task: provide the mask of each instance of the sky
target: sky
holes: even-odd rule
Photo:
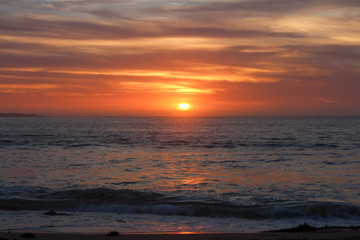
[[[321,115],[360,115],[360,0],[186,0],[180,1],[157,0],[0,0],[0,112],[13,112],[71,116],[278,116]],[[179,104],[190,104],[190,109],[181,109]]]

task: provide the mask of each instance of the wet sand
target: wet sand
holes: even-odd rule
[[[344,239],[360,240],[360,229],[327,228],[309,232],[272,232],[250,233],[154,233],[150,234],[148,233],[144,234],[138,233],[121,233],[117,236],[107,236],[107,233],[101,234],[76,234],[54,233],[40,233],[32,232],[32,234],[23,235],[25,232],[13,232],[9,233],[5,232],[0,232],[0,240],[20,240],[24,239],[45,240],[241,240],[279,240],[291,239],[306,240],[316,240],[339,239],[346,240]]]

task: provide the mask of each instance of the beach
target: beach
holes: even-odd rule
[[[309,232],[271,232],[249,233],[148,233],[144,234],[138,233],[121,233],[117,236],[109,236],[105,233],[101,234],[77,234],[55,233],[34,233],[32,239],[41,240],[241,240],[257,240],[294,239],[321,240],[340,239],[338,240],[350,239],[355,240],[360,238],[360,229],[338,228],[328,228]],[[15,233],[0,232],[0,240],[15,240],[24,239],[27,237],[21,237],[24,233],[17,232]],[[27,234],[28,238],[31,238],[31,235]]]
[[[145,240],[162,239],[166,240],[307,239],[360,239],[360,45],[360,0],[140,0],[0,0],[0,240],[22,240],[27,237],[42,240]]]

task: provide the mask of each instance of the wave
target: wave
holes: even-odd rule
[[[309,217],[310,218],[327,218],[360,219],[360,206],[334,202],[317,202],[293,203],[284,203],[265,205],[246,206],[223,202],[188,201],[177,198],[167,197],[160,193],[136,191],[127,189],[119,190],[104,188],[94,188],[96,189],[72,190],[60,191],[43,194],[39,194],[36,198],[28,199],[20,198],[0,199],[0,210],[32,210],[47,211],[51,209],[58,211],[101,212],[109,212],[139,214],[174,215],[200,217],[228,217],[259,220],[260,219],[285,219]]]
[[[0,137],[0,148],[13,146],[44,147],[63,147],[67,149],[89,148],[96,147],[111,147],[115,146],[130,147],[139,147],[162,148],[170,148],[185,147],[195,149],[234,149],[241,148],[268,149],[281,148],[279,149],[293,148],[305,150],[306,149],[333,149],[340,148],[340,144],[330,143],[307,143],[300,141],[290,141],[286,140],[282,141],[266,141],[256,140],[252,141],[246,140],[221,140],[214,142],[207,139],[190,138],[178,139],[174,135],[171,139],[167,136],[163,138],[153,138],[144,136],[144,138],[128,138],[105,136],[99,136],[96,140],[86,135],[74,140],[72,136],[55,137],[47,137],[26,135],[26,137],[22,136],[8,137]],[[357,148],[355,145],[350,148]]]

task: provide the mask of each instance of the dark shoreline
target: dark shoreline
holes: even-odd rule
[[[306,223],[299,225],[296,227],[283,229],[264,231],[265,232],[305,232],[322,231],[330,229],[335,230],[335,229],[342,230],[360,230],[360,226],[333,226],[315,227],[311,226]]]
[[[360,228],[352,229],[330,228],[320,229],[315,231],[305,232],[270,232],[248,233],[193,233],[183,232],[175,233],[177,232],[169,233],[122,233],[111,235],[105,233],[99,234],[91,234],[83,233],[79,234],[67,233],[47,233],[25,232],[26,231],[19,232],[0,232],[0,240],[19,240],[29,238],[36,240],[280,240],[291,240],[339,240],[349,239],[354,240],[360,240]]]
[[[241,233],[235,232],[233,233],[229,232],[167,232],[133,233],[120,233],[116,231],[112,231],[107,233],[73,233],[51,232],[27,232],[23,230],[19,231],[0,231],[0,240],[18,240],[24,238],[34,238],[40,240],[58,240],[62,239],[73,240],[90,240],[109,239],[114,240],[119,239],[140,240],[154,240],[158,239],[177,240],[232,240],[240,239],[251,240],[259,240],[266,239],[270,240],[281,239],[325,239],[354,239],[352,240],[360,239],[360,226],[335,226],[313,227],[305,223],[293,228],[273,230],[261,232],[255,232],[251,233],[245,232]]]
[[[14,113],[0,113],[0,118],[34,118],[47,117],[49,116],[34,114],[30,114]]]

